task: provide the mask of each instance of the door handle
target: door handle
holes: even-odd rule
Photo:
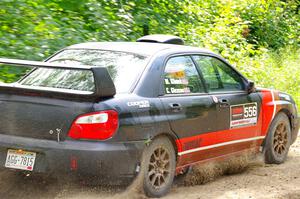
[[[182,110],[182,108],[181,104],[177,103],[170,103],[169,106],[174,112],[178,112]]]
[[[221,99],[220,101],[219,99],[219,104],[220,108],[226,108],[230,106],[230,104],[228,100],[226,99]]]

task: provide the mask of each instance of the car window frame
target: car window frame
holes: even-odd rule
[[[248,79],[242,75],[239,71],[230,64],[223,58],[221,58],[218,56],[211,54],[206,54],[203,53],[199,54],[195,54],[191,55],[192,58],[197,66],[198,69],[202,76],[205,83],[205,86],[208,94],[222,94],[239,93],[243,93],[247,92],[247,85]],[[222,63],[228,67],[232,70],[241,78],[244,89],[240,90],[232,91],[221,91],[211,92],[207,87],[205,78],[204,78],[202,73],[201,68],[193,57],[194,56],[205,56],[214,58],[218,60]],[[217,71],[215,66],[213,66],[214,70],[220,75],[218,69]],[[220,80],[222,84],[223,83],[222,81],[219,77],[218,80],[219,82]]]
[[[192,96],[207,95],[207,89],[205,85],[204,84],[204,80],[201,73],[199,71],[196,64],[195,63],[193,58],[192,58],[190,53],[180,53],[178,54],[173,54],[169,56],[167,56],[163,63],[163,67],[162,72],[163,72],[161,80],[161,85],[160,83],[162,90],[161,88],[162,92],[160,95],[161,97],[165,96],[170,97],[175,96],[173,97],[180,96]],[[171,93],[166,93],[165,90],[164,78],[165,72],[166,67],[169,60],[175,57],[182,57],[180,56],[184,57],[186,57],[185,56],[190,58],[196,70],[200,80],[200,85],[201,83],[204,89],[204,91],[203,92],[189,93],[177,93],[179,94]]]
[[[199,52],[182,52],[180,53],[174,53],[170,55],[166,56],[166,57],[163,63],[162,74],[160,79],[161,83],[160,84],[160,88],[159,97],[168,97],[189,96],[196,96],[211,95],[209,96],[215,95],[219,95],[226,94],[224,95],[231,94],[243,94],[248,93],[247,90],[247,83],[249,80],[243,75],[234,67],[223,58],[217,55],[211,53]],[[204,87],[204,93],[187,93],[173,94],[169,94],[165,92],[164,80],[164,76],[166,65],[169,59],[178,56],[189,56],[192,60],[195,66],[202,83]],[[206,82],[203,76],[202,71],[200,71],[200,68],[194,59],[193,56],[207,56],[212,57],[217,59],[226,65],[236,73],[242,80],[245,89],[244,90],[236,91],[227,91],[213,92],[209,92],[207,86],[206,87]]]

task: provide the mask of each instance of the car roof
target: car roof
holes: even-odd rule
[[[140,42],[90,42],[86,43],[82,43],[73,45],[66,48],[67,49],[88,49],[107,50],[116,51],[127,52],[141,55],[150,56],[160,51],[167,50],[182,52],[196,52],[213,54],[215,54],[210,51],[206,49],[188,46],[183,45],[167,44],[160,43]]]

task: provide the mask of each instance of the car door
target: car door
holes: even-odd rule
[[[178,137],[177,144],[179,156],[185,156],[179,164],[188,164],[199,160],[199,155],[196,153],[188,153],[201,146],[207,139],[203,137],[207,133],[216,131],[218,129],[216,125],[215,126],[217,113],[216,105],[212,97],[208,95],[198,71],[191,57],[187,55],[183,55],[181,56],[175,56],[168,59],[166,63],[163,82],[164,86],[165,94],[160,97],[163,104],[172,129]]]
[[[217,131],[215,135],[214,142],[219,147],[223,148],[222,151],[223,155],[249,149],[258,149],[263,139],[260,135],[261,124],[262,120],[261,113],[261,99],[258,93],[254,92],[249,93],[247,90],[247,80],[227,63],[216,57],[204,55],[194,55],[193,58],[204,80],[208,93],[216,99],[217,120],[216,125]]]

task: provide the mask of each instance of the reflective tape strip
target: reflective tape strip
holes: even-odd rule
[[[272,122],[274,118],[276,113],[276,104],[273,90],[270,90],[272,97],[272,101],[274,106],[273,111],[272,120],[271,120]]]
[[[212,149],[210,148],[215,148],[228,145],[233,144],[252,141],[263,139],[266,137],[264,136],[258,136],[256,137],[255,137],[244,139],[230,141],[212,145],[201,147],[189,150],[188,150],[181,152],[178,153],[179,156],[195,152],[203,150]]]

